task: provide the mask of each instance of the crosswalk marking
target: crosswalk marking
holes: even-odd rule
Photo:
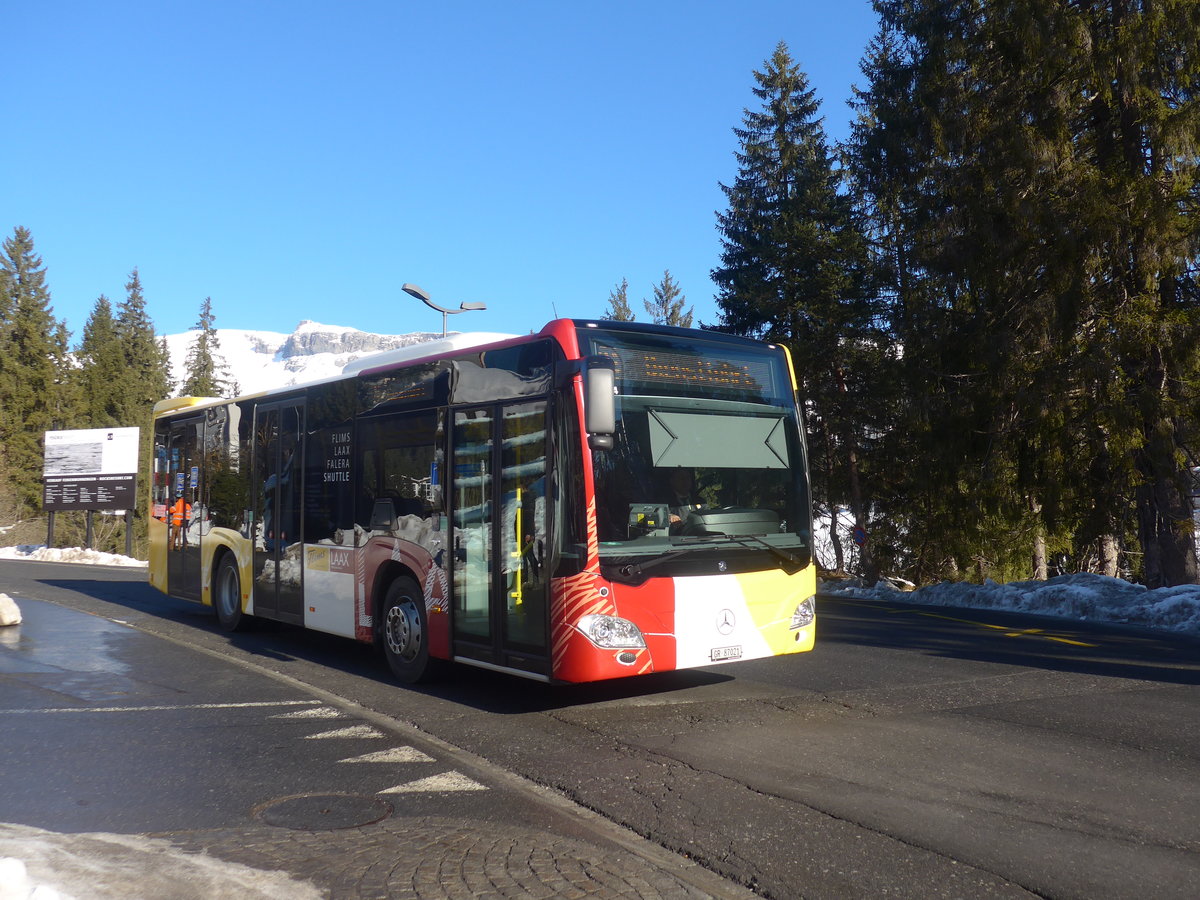
[[[424,792],[440,792],[473,791],[487,790],[487,787],[454,770],[448,772],[423,778],[409,783],[396,786],[377,792],[383,794],[411,793]]]
[[[383,738],[385,735],[369,725],[357,725],[306,736],[305,740],[341,738]]]
[[[340,763],[397,763],[420,762],[435,762],[433,758],[411,746],[401,746],[387,750],[372,752],[357,757],[339,760]]]
[[[325,706],[321,706],[314,708],[279,714],[269,717],[275,719],[329,719],[338,718],[341,714],[338,710]]]

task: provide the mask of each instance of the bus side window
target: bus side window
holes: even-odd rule
[[[378,452],[373,446],[363,448],[360,457],[360,473],[359,492],[356,502],[355,521],[365,530],[370,530],[370,525],[374,511],[374,505],[379,496],[378,479]],[[374,428],[364,428],[364,444],[366,443],[365,435],[370,434],[374,438]]]

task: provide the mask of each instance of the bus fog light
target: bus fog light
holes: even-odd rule
[[[646,644],[643,635],[635,624],[623,618],[597,614],[583,616],[578,623],[579,630],[597,647],[608,649],[629,648],[645,648]]]
[[[815,606],[813,598],[810,597],[799,604],[792,615],[789,630],[795,630],[800,629],[812,624],[815,620]]]

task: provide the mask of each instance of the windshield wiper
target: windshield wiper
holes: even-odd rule
[[[628,563],[619,567],[618,571],[621,576],[628,578],[640,576],[666,563],[692,553],[697,549],[728,543],[735,543],[751,549],[758,547],[765,548],[782,561],[798,568],[805,566],[802,559],[754,535],[706,535],[677,539],[688,542],[688,546],[680,548],[642,563]]]
[[[726,541],[735,542],[747,547],[752,547],[756,544],[772,552],[776,557],[785,562],[800,568],[804,567],[804,561],[791,553],[768,542],[756,535],[722,535]],[[754,544],[749,543],[752,540]]]
[[[646,561],[645,563],[628,563],[619,567],[618,571],[620,575],[626,578],[634,578],[677,558],[688,555],[693,551],[689,549],[678,549]]]

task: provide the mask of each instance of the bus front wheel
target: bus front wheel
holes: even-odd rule
[[[402,577],[395,580],[389,585],[383,605],[381,626],[383,649],[390,669],[397,678],[407,683],[415,683],[426,679],[431,673],[428,644],[428,621],[422,592],[414,579]]]
[[[236,559],[232,553],[226,553],[218,566],[214,584],[213,601],[218,621],[223,629],[230,632],[239,630],[243,625],[246,617],[243,615],[241,601],[240,574]]]

